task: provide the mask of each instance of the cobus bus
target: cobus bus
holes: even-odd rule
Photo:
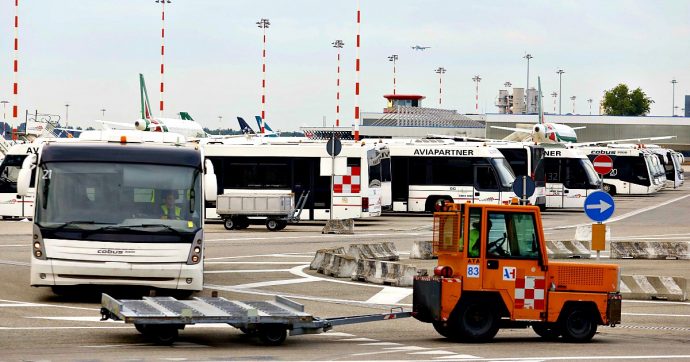
[[[34,210],[30,283],[34,287],[50,286],[58,293],[68,286],[81,285],[131,285],[188,291],[201,291],[203,284],[204,233],[202,228],[204,217],[202,198],[215,198],[215,177],[211,163],[204,163],[203,153],[198,146],[185,145],[181,135],[135,131],[84,131],[78,142],[44,142],[37,151],[26,157],[17,178],[18,195],[26,195],[30,186],[31,174],[36,169],[36,206]],[[204,186],[210,187],[214,192],[204,194]]]
[[[545,149],[544,156],[543,168],[546,190],[546,208],[583,208],[586,197],[593,192],[600,189],[600,181],[595,171],[591,162],[584,153],[577,149],[566,148],[560,145],[544,145]]]
[[[253,139],[207,140],[202,144],[207,158],[213,163],[218,180],[217,194],[250,190],[264,191],[279,190],[290,190],[297,198],[304,194],[307,198],[301,219],[318,220],[360,218],[379,216],[383,207],[390,206],[390,197],[383,194],[390,189],[390,164],[388,148],[384,145],[376,145],[372,142],[364,141],[356,143],[343,141],[341,152],[334,160],[328,155],[325,141],[313,140],[302,138],[255,138]],[[214,203],[207,203],[208,218],[218,218]],[[331,189],[331,163],[335,163],[335,175]]]
[[[34,209],[34,200],[35,196],[33,178],[26,196],[17,195],[17,178],[23,162],[25,158],[29,155],[37,153],[40,146],[40,142],[32,143],[21,143],[10,146],[8,152],[0,165],[0,218],[29,218],[33,217]]]
[[[515,177],[511,168],[503,155],[495,148],[476,143],[458,143],[448,139],[390,139],[381,141],[387,144],[390,150],[392,177],[392,193],[393,211],[402,212],[416,212],[433,211],[444,202],[460,202],[467,201],[500,204],[507,204],[515,195],[512,191],[511,187]]]
[[[628,146],[622,145],[617,145],[614,147],[583,147],[579,150],[583,151],[592,161],[597,155],[604,154],[610,156],[613,161],[613,170],[603,178],[603,190],[613,195],[618,194],[639,195],[655,193],[661,189],[661,177],[654,164],[654,160],[659,161],[657,157],[646,151]]]

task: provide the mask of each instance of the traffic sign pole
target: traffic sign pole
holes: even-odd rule
[[[605,249],[605,245],[606,225],[602,222],[610,218],[615,210],[615,204],[613,198],[607,193],[603,191],[596,191],[587,196],[584,205],[584,211],[589,218],[597,223],[592,224],[592,232],[591,249],[597,251],[597,261],[600,257],[600,251]]]

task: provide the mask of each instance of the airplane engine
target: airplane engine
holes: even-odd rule
[[[543,124],[537,124],[533,126],[532,134],[532,138],[534,142],[538,143],[542,143],[546,141],[547,139],[546,131],[546,126]]]
[[[136,120],[134,124],[136,129],[142,131],[143,131],[147,130],[148,126],[148,121],[146,120]]]

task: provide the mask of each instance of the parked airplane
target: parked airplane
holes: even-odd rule
[[[421,46],[417,45],[410,47],[414,50],[418,50],[421,51],[431,48],[429,47]]]
[[[491,126],[492,128],[512,131],[518,133],[527,134],[531,136],[531,141],[539,144],[544,143],[551,144],[562,143],[566,143],[573,146],[578,146],[605,143],[630,142],[639,142],[642,140],[660,140],[672,138],[675,136],[648,137],[629,139],[608,140],[577,143],[577,135],[575,130],[587,128],[585,126],[579,127],[571,127],[567,125],[549,122],[544,122],[544,116],[542,104],[542,98],[540,77],[538,77],[538,123],[529,128],[516,128],[497,126]]]
[[[242,133],[243,134],[248,135],[246,134],[255,135],[256,134],[254,130],[250,127],[242,117],[237,117],[238,122],[239,124],[240,130]]]
[[[277,137],[280,135],[279,134],[272,130],[268,123],[264,121],[263,123],[264,129],[264,136],[269,137]],[[262,121],[261,116],[257,115],[255,118],[257,122],[260,131]]]
[[[139,73],[140,83],[141,115],[141,119],[136,120],[134,124],[106,121],[98,121],[107,125],[112,125],[129,129],[135,128],[136,130],[155,132],[171,132],[180,134],[186,137],[197,138],[207,137],[206,133],[201,125],[197,122],[186,112],[180,112],[181,119],[167,118],[155,118],[152,114],[143,75]]]

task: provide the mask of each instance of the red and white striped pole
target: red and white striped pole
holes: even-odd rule
[[[336,127],[339,127],[340,103],[340,56],[341,54],[340,49],[344,46],[344,42],[341,40],[337,40],[331,44],[337,49],[337,79],[336,86],[337,84],[336,101]]]
[[[442,103],[442,76],[446,71],[446,69],[442,67],[440,67],[435,70],[435,71],[438,75],[439,73],[439,107]]]
[[[360,8],[360,4],[359,0],[357,0],[357,7],[356,46],[356,66],[355,89],[355,109],[354,132],[354,137],[355,141],[359,141],[359,134],[360,112],[359,103],[360,85],[359,81],[360,65],[360,58],[359,54],[360,48],[360,25],[361,19]]]
[[[476,100],[475,107],[475,113],[478,114],[478,101],[479,87],[479,83],[481,80],[481,78],[477,75],[471,79],[476,83],[476,89],[475,102]]]
[[[393,63],[393,93],[395,96],[396,92],[396,62],[398,59],[398,55],[395,54],[388,57],[389,61],[392,61]]]
[[[156,3],[161,3],[161,19],[162,23],[161,28],[161,54],[160,77],[160,103],[159,107],[160,113],[160,117],[164,116],[163,115],[164,107],[164,65],[165,43],[165,2],[170,3],[170,0],[156,0]]]
[[[19,124],[18,119],[18,54],[19,47],[18,40],[18,34],[19,22],[18,18],[19,0],[15,0],[14,36],[14,52],[13,71],[14,77],[13,88],[14,102],[12,111],[13,123],[15,127]]]
[[[262,60],[262,79],[261,114],[261,126],[260,133],[263,134],[265,133],[265,112],[266,90],[266,30],[269,26],[271,22],[267,19],[263,18],[256,23],[263,31],[263,37]]]

